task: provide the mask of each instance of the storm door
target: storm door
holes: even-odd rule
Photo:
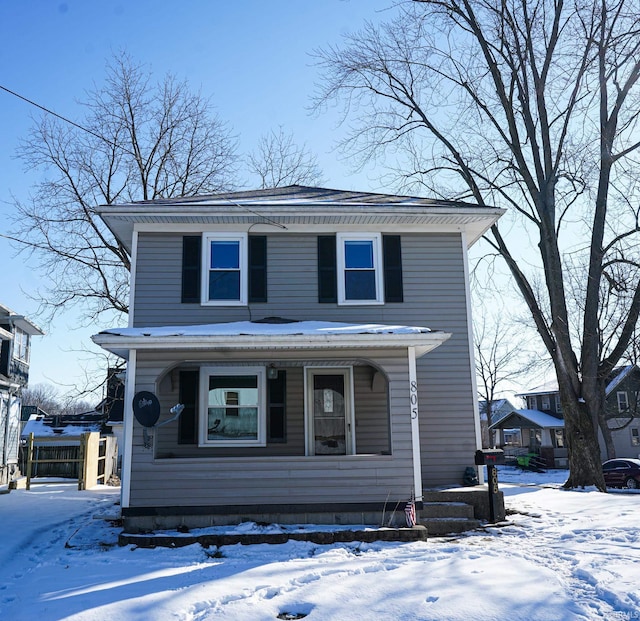
[[[347,367],[342,368],[328,368],[308,368],[306,377],[307,419],[307,454],[312,455],[344,455],[353,453],[353,444],[352,429],[353,423],[351,369]]]

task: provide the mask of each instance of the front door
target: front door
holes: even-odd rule
[[[307,452],[311,455],[344,455],[353,453],[352,440],[351,372],[349,368],[307,368]]]

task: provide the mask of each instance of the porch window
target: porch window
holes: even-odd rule
[[[619,412],[624,412],[629,410],[628,396],[626,391],[618,391],[617,394],[617,398],[618,408]]]
[[[203,416],[200,423],[200,446],[265,446],[266,442],[265,371],[263,367],[203,367],[201,371],[200,385],[204,388],[201,398]]]
[[[247,301],[247,236],[243,234],[234,234],[228,235],[218,233],[204,235],[203,270],[202,303],[210,305],[245,305]]]
[[[338,295],[338,304],[383,304],[382,255],[382,242],[380,234],[337,234]]]

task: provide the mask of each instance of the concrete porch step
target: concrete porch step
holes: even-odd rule
[[[424,504],[420,513],[421,519],[444,518],[474,519],[474,509],[472,505],[460,502],[429,502]]]
[[[426,527],[427,531],[429,537],[435,537],[462,533],[479,527],[480,523],[478,520],[471,518],[425,518],[419,520],[419,524]]]

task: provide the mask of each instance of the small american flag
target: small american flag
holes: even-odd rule
[[[416,512],[414,499],[413,498],[405,505],[405,513],[406,523],[408,527],[412,527],[416,525]]]

